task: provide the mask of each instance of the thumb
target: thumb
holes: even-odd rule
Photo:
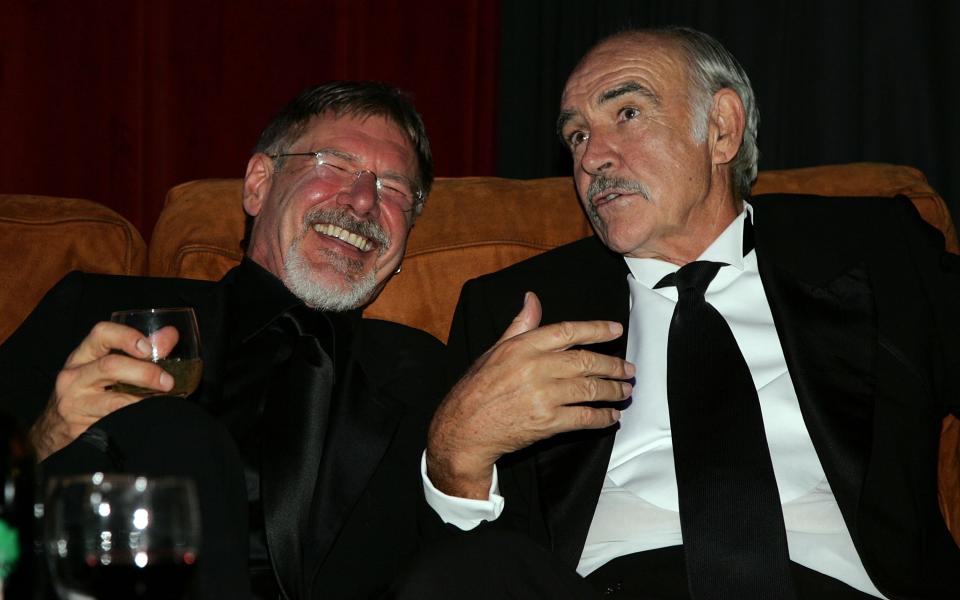
[[[498,344],[511,338],[536,328],[539,326],[542,315],[542,308],[539,299],[535,293],[529,291],[525,293],[523,307],[504,332],[498,341]]]

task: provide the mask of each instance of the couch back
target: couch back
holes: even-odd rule
[[[423,213],[412,230],[401,272],[394,277],[377,300],[365,310],[366,315],[416,326],[445,341],[452,313],[463,282],[592,233],[579,204],[570,178],[516,180],[485,177],[461,178],[438,178]],[[241,206],[241,180],[200,180],[186,183],[171,189],[153,234],[149,252],[150,275],[217,279],[240,261],[244,218]],[[860,163],[800,169],[761,172],[754,187],[754,194],[777,192],[846,196],[891,196],[902,193],[911,198],[925,219],[944,231],[950,250],[958,252],[955,228],[943,201],[915,168],[882,164]]]

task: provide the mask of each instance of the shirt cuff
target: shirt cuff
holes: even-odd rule
[[[426,502],[438,515],[445,523],[453,525],[464,531],[471,530],[484,521],[495,521],[503,511],[505,500],[499,493],[498,478],[496,466],[493,467],[492,479],[488,500],[467,499],[448,495],[435,488],[427,475],[426,464],[426,452],[424,451],[421,460],[421,476]]]

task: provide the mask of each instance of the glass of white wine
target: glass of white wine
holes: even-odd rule
[[[111,387],[116,391],[140,396],[163,395],[181,397],[186,397],[195,391],[200,382],[203,369],[196,316],[193,308],[160,308],[156,309],[138,309],[113,312],[110,320],[136,329],[145,335],[151,346],[151,356],[148,358],[173,376],[175,381],[174,387],[167,393],[119,382]],[[179,336],[175,344],[168,352],[161,346],[161,340],[170,338],[167,328],[174,328]]]

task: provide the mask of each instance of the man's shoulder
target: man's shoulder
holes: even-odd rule
[[[480,276],[474,280],[489,284],[501,284],[511,281],[528,284],[533,281],[549,278],[578,278],[584,274],[611,269],[619,269],[624,264],[621,256],[611,251],[595,236],[590,236],[546,251],[489,274]]]
[[[430,382],[440,370],[444,356],[444,345],[436,338],[425,331],[394,322],[377,319],[363,318],[360,324],[359,358],[364,367],[377,383],[382,385],[399,382],[405,386],[425,389],[431,387]]]
[[[749,201],[755,212],[785,219],[796,218],[820,218],[831,216],[836,219],[861,219],[874,215],[880,218],[896,217],[903,214],[904,210],[911,211],[914,204],[905,196],[899,195],[890,197],[872,196],[824,196],[809,194],[778,193],[753,196]]]
[[[428,354],[442,351],[443,345],[436,337],[422,330],[395,322],[378,319],[362,318],[360,324],[365,347],[380,353],[405,352],[423,354]]]
[[[768,238],[772,235],[782,238],[781,242],[799,239],[812,240],[822,243],[828,240],[846,246],[852,246],[887,242],[907,231],[918,233],[934,242],[939,236],[932,226],[924,222],[912,201],[908,197],[901,195],[890,197],[860,196],[820,196],[801,194],[767,194],[749,199],[754,211],[754,222],[761,235]]]
[[[62,289],[86,292],[95,292],[101,290],[120,291],[129,290],[133,291],[170,290],[205,289],[215,286],[219,282],[178,278],[104,274],[74,271],[67,274],[57,285],[53,290]]]

